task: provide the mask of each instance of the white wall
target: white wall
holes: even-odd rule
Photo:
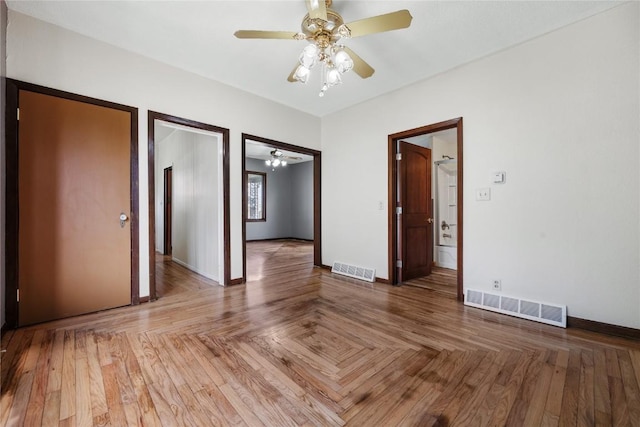
[[[0,0],[0,243],[0,329],[5,323],[5,307],[4,303],[5,297],[5,215],[5,116],[5,89],[6,63],[6,39],[7,17],[7,7],[4,0]]]
[[[640,261],[639,38],[639,3],[632,2],[531,41],[333,115],[318,118],[10,11],[7,38],[7,75],[12,78],[139,107],[141,296],[148,293],[146,113],[150,109],[231,129],[231,231],[232,279],[242,275],[241,232],[241,132],[246,132],[323,151],[323,264],[339,260],[376,268],[378,276],[387,278],[387,209],[379,210],[379,202],[387,203],[387,135],[460,116],[464,117],[464,286],[488,290],[492,279],[501,278],[505,294],[568,304],[569,315],[640,329]],[[475,202],[473,189],[489,186],[493,170],[507,171],[507,184],[492,188],[492,202]]]
[[[160,213],[160,221],[156,223],[157,244],[164,245],[164,168],[173,167],[172,230],[172,257],[175,261],[200,274],[213,280],[220,281],[220,250],[223,246],[223,238],[218,233],[221,193],[219,182],[221,160],[218,155],[220,151],[220,136],[206,135],[180,130],[176,130],[166,138],[156,143],[156,214]]]
[[[323,180],[322,185],[323,263],[330,265],[335,260],[348,260],[356,264],[375,267],[378,276],[387,278],[387,212],[376,209],[379,201],[387,199],[387,135],[456,117],[464,117],[464,287],[489,290],[492,279],[501,279],[504,294],[569,305],[568,315],[629,327],[640,328],[640,176],[639,127],[640,69],[639,3],[632,2],[504,51],[322,119]],[[492,188],[491,202],[475,202],[474,189],[484,187]],[[507,184],[491,185],[492,171],[507,172]]]
[[[140,296],[148,295],[148,218],[147,117],[148,109],[230,129],[231,279],[242,277],[241,134],[245,132],[314,149],[320,149],[320,119],[242,91],[175,68],[18,13],[10,11],[7,38],[7,77],[136,107],[139,111],[140,264]]]
[[[457,159],[457,150],[456,131],[457,130],[453,129],[446,132],[451,132],[452,137],[443,138],[439,136],[433,136],[433,145],[432,158],[434,162],[437,161],[444,160],[444,156],[448,156]]]
[[[447,130],[447,139],[440,136],[433,136],[433,144],[432,159],[434,163],[432,167],[432,193],[434,201],[435,228],[434,233],[434,257],[435,261],[441,264],[441,260],[435,257],[438,253],[437,248],[440,244],[455,245],[457,240],[457,206],[450,206],[450,203],[455,204],[457,200],[457,187],[449,187],[450,181],[456,182],[457,174],[457,164],[444,164],[439,167],[434,162],[444,160],[443,156],[448,156],[457,160],[457,133],[455,129]],[[448,229],[442,230],[440,225],[442,220],[446,220],[450,224],[455,224]],[[443,237],[443,233],[452,236],[449,238]]]

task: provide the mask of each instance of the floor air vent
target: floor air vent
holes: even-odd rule
[[[338,262],[334,262],[331,272],[335,273],[358,279],[373,282],[375,281],[375,269],[368,268],[356,266]]]
[[[468,289],[466,292],[465,305],[476,307],[505,314],[523,318],[566,328],[566,306],[549,304],[538,302],[487,292]]]

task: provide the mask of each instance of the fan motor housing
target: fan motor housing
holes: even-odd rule
[[[317,18],[311,18],[308,13],[304,16],[301,26],[302,32],[310,38],[315,39],[316,36],[321,33],[326,33],[333,38],[333,31],[340,26],[344,24],[343,18],[338,13],[331,9],[327,9],[327,21]]]

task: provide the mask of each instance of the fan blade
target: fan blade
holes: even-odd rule
[[[353,71],[357,73],[360,77],[364,79],[370,77],[374,74],[375,70],[366,62],[348,47],[344,46],[343,49],[351,58],[354,64]]]
[[[307,8],[309,12],[309,17],[313,19],[318,18],[322,20],[327,21],[328,20],[326,8],[325,0],[306,0]]]
[[[234,34],[237,38],[244,39],[288,39],[295,40],[297,33],[293,32],[277,31],[271,31],[249,30],[237,30]]]
[[[351,37],[359,37],[365,35],[410,27],[412,17],[408,10],[401,10],[390,13],[367,18],[349,23],[344,25],[350,30]]]

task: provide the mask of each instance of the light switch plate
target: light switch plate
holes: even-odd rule
[[[498,171],[500,172],[494,172],[493,177],[493,183],[500,184],[505,183],[506,179],[506,173],[502,171]]]

